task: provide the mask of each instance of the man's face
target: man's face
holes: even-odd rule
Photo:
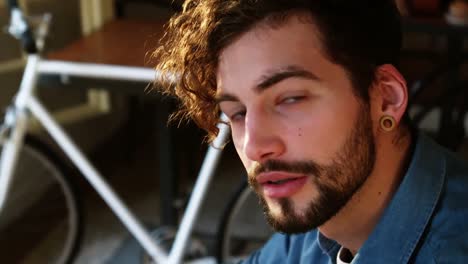
[[[220,108],[230,119],[233,141],[240,157],[249,174],[249,182],[263,202],[268,221],[279,231],[290,233],[304,232],[322,225],[339,211],[363,183],[371,172],[375,161],[375,151],[371,118],[368,105],[364,104],[354,95],[352,85],[344,69],[340,66],[332,63],[324,54],[316,27],[310,22],[292,18],[280,27],[259,26],[246,33],[224,49],[220,57],[217,77]]]

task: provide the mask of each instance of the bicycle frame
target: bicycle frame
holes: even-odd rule
[[[27,63],[18,94],[5,116],[5,124],[10,132],[5,139],[4,146],[0,158],[0,213],[6,199],[13,173],[26,131],[29,115],[34,116],[56,142],[59,146],[80,171],[116,215],[156,263],[165,263],[174,264],[181,263],[187,244],[207,190],[230,133],[225,116],[221,116],[222,122],[217,126],[220,130],[217,137],[209,148],[204,160],[187,207],[185,211],[173,245],[169,254],[165,253],[161,247],[154,242],[148,232],[84,155],[35,96],[33,92],[40,74],[57,74],[69,76],[98,77],[103,79],[126,80],[149,82],[153,81],[157,75],[153,69],[138,67],[129,67],[45,60],[34,53],[27,56]]]

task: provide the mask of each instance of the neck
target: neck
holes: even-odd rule
[[[385,209],[389,204],[399,185],[403,177],[406,172],[411,153],[411,136],[407,135],[397,144],[393,143],[393,135],[388,135],[382,142],[376,142],[376,161],[372,172],[366,181],[341,210],[332,218],[319,228],[320,232],[328,238],[334,240],[341,245],[350,250],[354,256],[367,239],[377,224]]]

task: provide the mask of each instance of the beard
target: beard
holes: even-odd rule
[[[330,164],[319,164],[311,160],[305,161],[286,162],[275,160],[269,160],[256,166],[249,175],[249,183],[258,196],[268,222],[276,231],[290,234],[307,232],[322,225],[338,213],[364,183],[372,171],[375,163],[375,148],[371,119],[367,106],[361,106],[360,114],[356,121],[353,129],[340,149],[331,160]],[[281,171],[306,175],[311,179],[306,184],[313,184],[317,192],[317,197],[310,201],[304,210],[296,213],[294,202],[289,198],[281,198],[276,201],[281,209],[281,216],[273,215],[266,200],[262,195],[260,186],[256,180],[258,174],[270,171]]]

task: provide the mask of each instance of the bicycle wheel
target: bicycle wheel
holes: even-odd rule
[[[0,243],[2,263],[71,263],[79,248],[83,226],[82,221],[81,205],[77,191],[69,177],[72,170],[53,153],[47,146],[31,136],[26,136],[23,147],[20,151],[17,164],[14,172],[12,185],[4,208],[0,213]]]
[[[272,229],[267,224],[263,214],[263,210],[260,205],[257,197],[248,185],[245,179],[239,186],[231,197],[223,212],[216,236],[215,255],[218,263],[234,263],[248,256],[263,245],[273,233]]]

